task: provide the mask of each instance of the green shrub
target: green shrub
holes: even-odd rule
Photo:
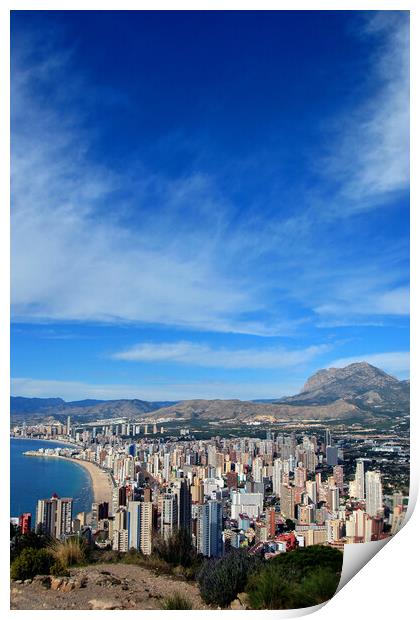
[[[311,572],[313,568],[327,568],[334,572],[341,572],[343,558],[343,554],[338,550],[328,546],[318,545],[308,546],[310,547],[299,548],[291,552],[281,554],[270,560],[270,564],[272,563],[287,576],[291,577],[292,575],[303,578],[307,574]]]
[[[180,565],[187,568],[197,562],[197,554],[195,549],[192,544],[190,532],[182,528],[175,531],[169,539],[165,540],[162,538],[156,540],[154,552],[157,556],[173,566]]]
[[[24,549],[29,548],[38,549],[45,548],[50,540],[50,538],[44,535],[40,535],[35,533],[34,531],[30,531],[22,535],[18,527],[14,536],[11,541],[11,560],[15,559]]]
[[[268,566],[260,573],[252,575],[248,582],[246,590],[250,604],[253,609],[292,609],[309,606],[303,600],[297,583],[289,580],[272,566]]]
[[[340,577],[330,569],[326,568],[317,570],[313,570],[309,575],[305,577],[302,583],[301,589],[304,595],[307,599],[310,605],[316,605],[329,600],[333,597],[337,589]]]
[[[204,601],[208,604],[223,607],[227,607],[236,597],[238,593],[244,591],[247,581],[247,577],[260,568],[263,564],[262,559],[258,556],[251,555],[245,550],[232,550],[225,556],[217,560],[212,560],[204,563],[198,575],[198,580],[200,589],[200,593]]]
[[[246,591],[253,609],[294,609],[311,606],[327,601],[334,595],[340,579],[342,564],[342,553],[335,549],[325,546],[316,545],[279,555],[268,562],[259,573],[255,573],[248,581]]]
[[[66,576],[70,576],[70,573],[67,567],[64,566],[61,561],[53,558],[53,561],[50,568],[50,574],[54,576],[58,576],[61,577]]]
[[[162,609],[169,610],[189,610],[193,609],[192,605],[189,600],[180,593],[177,593],[167,598],[166,598],[162,606]]]
[[[39,574],[44,575],[50,573],[50,568],[53,562],[51,554],[45,549],[25,548],[13,561],[11,565],[11,579],[21,580],[30,579]]]

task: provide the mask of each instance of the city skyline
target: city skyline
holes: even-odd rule
[[[200,555],[207,557],[222,557],[232,548],[249,548],[251,553],[264,553],[267,559],[296,547],[326,544],[342,548],[345,543],[362,543],[396,534],[404,518],[407,498],[386,474],[387,495],[383,493],[382,475],[383,459],[370,466],[374,452],[370,452],[368,458],[357,458],[350,470],[343,454],[357,444],[348,433],[315,430],[288,434],[267,429],[265,439],[250,436],[197,440],[188,428],[179,428],[179,437],[173,436],[168,428],[154,429],[150,435],[148,425],[129,421],[102,426],[99,422],[81,428],[68,422],[61,424],[15,427],[12,436],[62,439],[64,446],[28,451],[27,456],[72,458],[81,463],[94,463],[97,470],[105,470],[111,485],[95,491],[95,500],[90,511],[72,515],[72,498],[61,498],[54,493],[50,499],[38,499],[34,528],[35,532],[63,540],[76,535],[101,548],[126,553],[133,549],[147,556],[156,551],[156,534],[166,543],[179,531],[185,532]],[[31,525],[30,512],[15,517],[22,529]],[[328,452],[333,447],[336,451],[334,462],[329,461]],[[382,440],[379,444],[386,453],[387,443]],[[367,439],[358,449],[370,446]],[[387,446],[391,456],[395,443]],[[350,475],[344,475],[345,466]]]
[[[190,398],[271,398],[297,393],[314,370],[365,360],[400,378],[409,378],[408,274],[408,12],[309,12],[161,13],[81,12],[17,12],[12,12],[12,394],[27,396],[60,396],[68,400],[83,398],[142,398],[146,400],[178,400]]]

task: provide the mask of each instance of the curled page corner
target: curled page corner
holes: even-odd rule
[[[351,544],[345,545],[343,552],[343,564],[341,578],[337,589],[336,594],[373,558],[392,538],[385,538],[381,540],[357,544]]]

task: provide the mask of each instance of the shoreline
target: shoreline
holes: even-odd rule
[[[96,503],[108,502],[110,507],[112,506],[112,491],[113,487],[110,474],[101,468],[96,464],[89,461],[62,456],[42,453],[34,453],[32,454],[26,454],[26,456],[32,456],[40,458],[55,458],[65,460],[80,466],[84,468],[88,473],[90,477],[93,496],[93,501]]]
[[[66,441],[62,441],[57,439],[41,438],[28,437],[16,436],[10,435],[10,440],[27,440],[32,441],[51,442],[56,443],[60,445],[71,447],[81,447],[77,444]]]

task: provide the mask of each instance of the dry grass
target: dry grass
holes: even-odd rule
[[[74,537],[75,538],[70,538],[62,542],[57,540],[51,542],[48,548],[51,553],[58,564],[64,568],[85,563],[87,559],[87,549],[84,541]]]
[[[193,609],[191,602],[184,596],[180,593],[176,593],[165,600],[163,604],[162,609],[167,610],[189,610]]]

